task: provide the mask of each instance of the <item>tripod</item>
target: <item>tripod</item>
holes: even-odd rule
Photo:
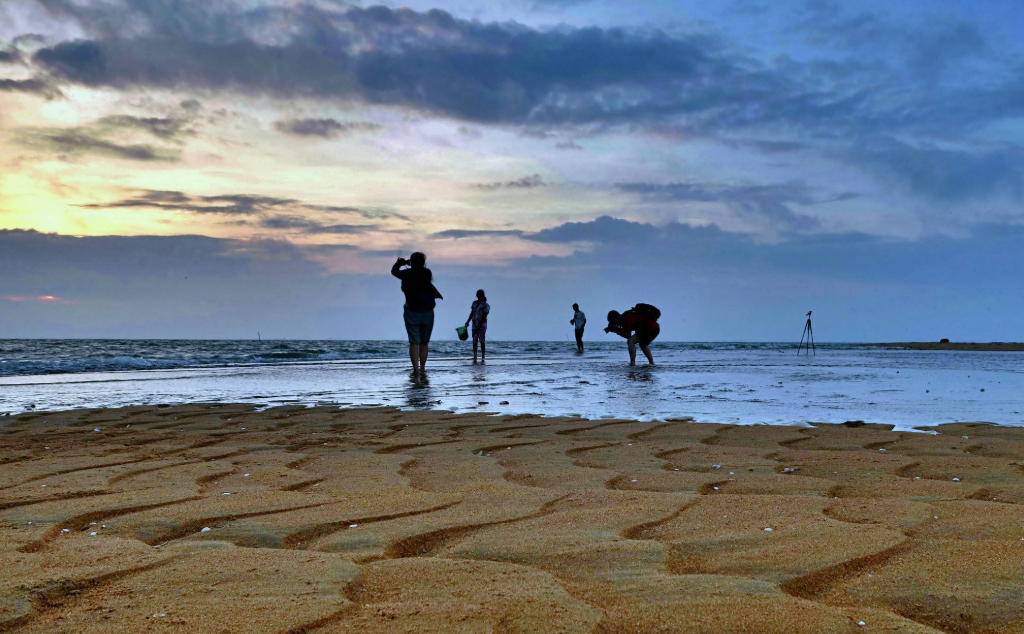
[[[808,311],[806,321],[798,348],[798,356],[801,350],[801,349],[806,347],[806,354],[810,356],[812,349],[815,356],[816,356],[816,347],[814,343],[813,332],[811,317],[812,311]],[[805,336],[806,338],[806,345],[805,342]]]

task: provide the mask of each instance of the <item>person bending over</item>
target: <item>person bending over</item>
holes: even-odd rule
[[[473,364],[477,364],[477,349],[479,343],[481,362],[485,361],[486,352],[485,343],[487,324],[487,319],[489,314],[490,308],[486,298],[484,290],[480,289],[476,294],[477,299],[471,304],[471,311],[466,322],[467,327],[472,320]]]
[[[444,299],[432,283],[432,273],[425,265],[425,255],[419,251],[411,255],[409,259],[398,258],[391,270],[391,274],[402,281],[401,287],[406,299],[404,307],[404,319],[409,341],[409,354],[414,372],[424,372],[428,354],[428,347],[434,321],[434,311],[436,299]]]
[[[574,303],[572,307],[574,311],[574,317],[570,322],[574,327],[578,353],[582,354],[584,352],[583,337],[586,321],[586,316],[580,309],[578,304]]]
[[[608,326],[604,329],[606,333],[615,333],[627,339],[631,366],[636,364],[636,345],[638,344],[651,365],[655,363],[649,347],[650,343],[660,334],[660,327],[656,320],[660,317],[660,311],[653,306],[641,303],[621,314],[613,310],[608,313]]]

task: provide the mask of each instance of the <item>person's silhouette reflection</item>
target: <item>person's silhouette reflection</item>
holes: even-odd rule
[[[410,374],[410,379],[406,387],[406,396],[407,406],[414,409],[429,409],[436,404],[433,396],[433,392],[430,387],[429,376],[425,373],[420,373],[414,372]]]

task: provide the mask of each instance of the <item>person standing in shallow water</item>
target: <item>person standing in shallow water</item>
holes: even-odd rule
[[[471,311],[466,322],[467,327],[472,320],[473,364],[477,363],[477,355],[478,343],[480,350],[480,358],[481,362],[485,361],[486,350],[485,343],[487,324],[487,320],[490,309],[484,290],[481,289],[476,292],[477,299],[471,304]]]
[[[574,325],[577,348],[578,353],[582,354],[584,350],[583,340],[582,339],[586,322],[586,316],[580,309],[578,304],[574,303],[572,307],[574,311],[574,316],[572,320],[570,320],[570,324]]]
[[[434,321],[434,311],[436,299],[444,299],[432,283],[432,273],[425,265],[425,255],[419,251],[411,255],[409,259],[398,258],[391,270],[391,274],[402,281],[401,287],[406,299],[404,307],[404,319],[409,341],[409,354],[414,373],[424,372],[428,354],[428,347]]]

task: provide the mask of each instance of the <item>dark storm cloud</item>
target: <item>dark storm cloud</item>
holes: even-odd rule
[[[18,137],[22,144],[59,154],[72,156],[82,154],[103,156],[118,159],[146,162],[177,162],[181,156],[179,152],[148,144],[128,143],[121,143],[103,138],[85,129],[69,128],[67,129],[35,129],[21,132]]]
[[[379,130],[383,127],[371,122],[360,121],[352,122],[341,122],[331,118],[305,118],[303,119],[288,119],[279,121],[274,124],[276,129],[282,132],[298,136],[311,136],[332,139],[346,134],[358,132],[371,132]]]
[[[765,185],[717,185],[686,183],[655,184],[651,183],[624,183],[617,186],[623,191],[639,195],[649,200],[668,202],[714,202],[723,203],[740,216],[770,221],[775,228],[785,230],[803,230],[815,228],[819,224],[816,219],[796,212],[791,208],[793,204],[805,206],[854,198],[858,195],[849,191],[824,200],[816,198],[812,189],[800,183],[792,183]]]
[[[473,186],[481,190],[490,191],[505,189],[530,189],[547,186],[539,174],[534,174],[509,181],[501,181],[477,184]]]
[[[21,61],[21,57],[18,53],[14,51],[0,50],[0,64],[8,63],[9,64],[17,63]]]

